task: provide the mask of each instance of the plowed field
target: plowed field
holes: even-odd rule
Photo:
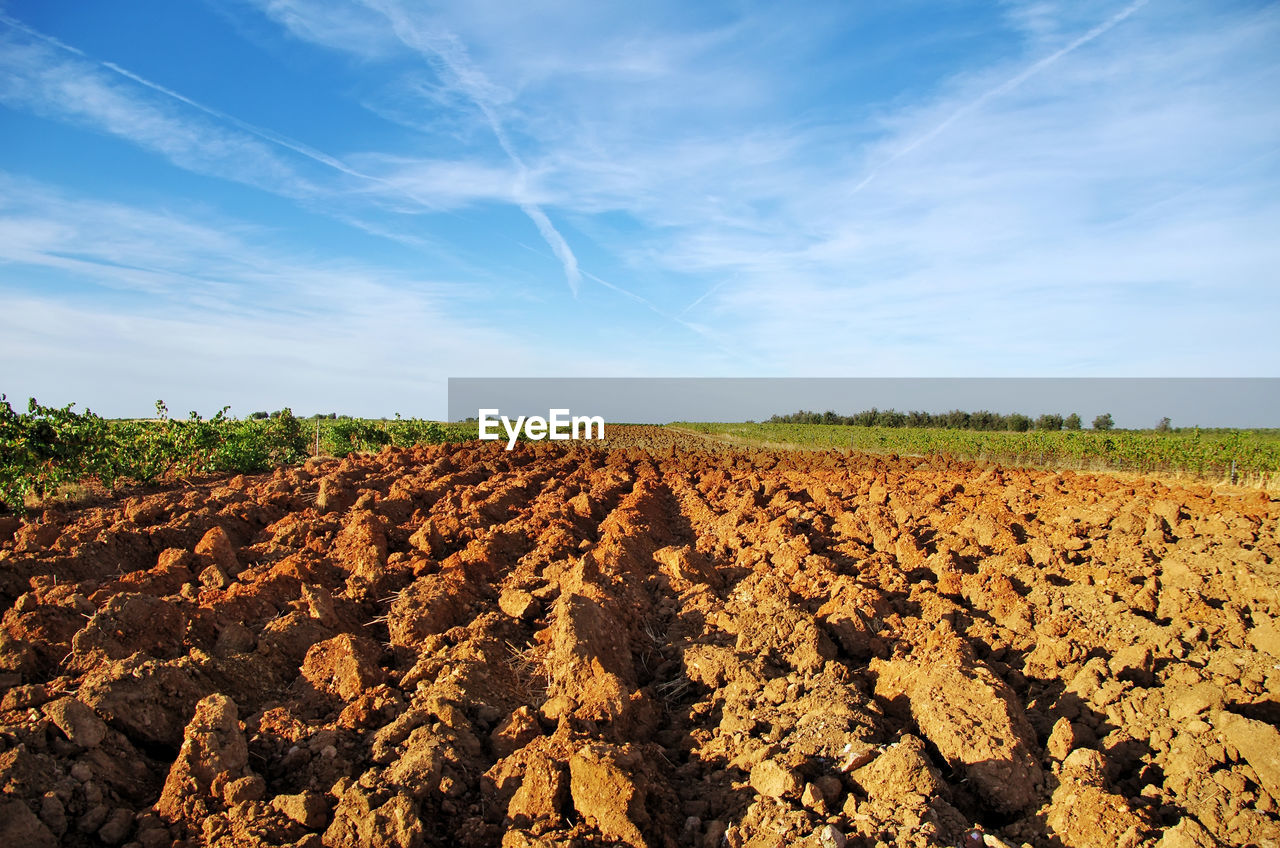
[[[1264,494],[929,460],[726,449],[658,429],[612,430],[609,447],[449,445],[311,462],[271,474],[191,484],[45,514],[35,523],[0,518],[0,836],[8,846],[604,846],[950,845],[1127,846],[1280,845],[1280,600],[1276,541],[1280,504]]]

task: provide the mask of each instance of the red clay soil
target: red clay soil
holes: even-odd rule
[[[823,453],[711,450],[701,441],[652,429],[616,429],[607,448],[478,444],[396,450],[161,491],[90,507],[51,509],[31,524],[0,518],[0,844],[7,846],[561,846],[1056,846],[1060,848],[1280,846],[1280,606],[1277,531],[1280,505],[1265,494],[928,460]]]

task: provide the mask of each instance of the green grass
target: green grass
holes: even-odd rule
[[[872,427],[840,425],[763,423],[701,423],[677,422],[673,427],[752,445],[816,449],[849,449],[868,452],[914,455],[946,455],[963,459],[999,461],[1009,464],[1148,472],[1183,473],[1206,479],[1228,479],[1234,467],[1238,480],[1267,483],[1280,473],[1280,430],[1178,430],[1167,433],[1125,430],[1037,431],[1024,432]]]

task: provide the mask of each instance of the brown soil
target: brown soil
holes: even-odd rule
[[[32,524],[0,518],[0,843],[9,845],[602,846],[950,845],[1137,846],[1280,845],[1280,605],[1277,532],[1280,501],[1152,481],[833,453],[710,451],[698,438],[650,428],[612,428],[606,450],[545,445],[457,445],[384,452],[47,512]]]

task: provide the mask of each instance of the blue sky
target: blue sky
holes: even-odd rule
[[[176,411],[274,409],[444,416],[447,376],[1276,376],[1280,364],[1280,7],[1277,3],[1088,0],[1008,2],[726,3],[414,3],[407,0],[136,0],[126,3],[0,0],[0,387],[11,399],[86,405],[106,415],[146,415],[160,396]]]

